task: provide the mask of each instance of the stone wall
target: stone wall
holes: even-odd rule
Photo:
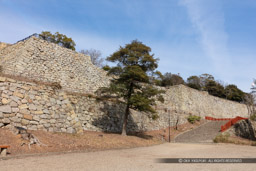
[[[208,94],[208,92],[204,92],[193,89],[183,85],[176,85],[178,86],[173,86],[167,89],[166,88],[166,93],[164,94],[165,102],[163,105],[159,104],[158,106],[167,107],[174,110],[183,111],[186,113],[189,113],[203,117],[207,116],[211,116],[217,118],[233,118],[237,116],[246,117],[248,117],[248,111],[246,105],[236,102],[213,96]]]
[[[75,92],[88,93],[92,93],[100,87],[107,86],[109,82],[109,78],[106,76],[106,72],[97,67],[91,63],[90,57],[82,54],[60,46],[56,44],[48,42],[33,36],[29,38],[12,45],[0,50],[0,64],[2,67],[3,73],[11,75],[21,76],[40,81],[49,82],[56,82],[60,83],[64,90]]]
[[[70,103],[68,98],[64,92],[56,91],[52,87],[48,86],[40,85],[33,83],[18,81],[8,78],[0,77],[0,91],[1,95],[0,116],[0,127],[5,125],[20,126],[30,130],[36,130],[40,129],[48,131],[61,132],[67,132],[72,133],[81,131],[82,129],[81,125],[77,118],[77,116],[72,107]]]
[[[91,63],[90,57],[45,41],[32,36],[27,39],[21,41],[15,44],[0,49],[0,65],[6,77],[0,77],[0,127],[5,126],[21,126],[28,129],[35,130],[41,129],[48,131],[73,133],[88,130],[106,131],[119,132],[122,120],[121,116],[124,112],[124,105],[120,103],[109,101],[98,101],[91,96],[81,94],[92,93],[100,87],[109,85],[109,77],[106,76],[106,72],[98,68]],[[187,117],[191,114],[203,117],[210,116],[217,118],[248,117],[248,112],[245,105],[212,96],[205,92],[201,92],[182,85],[166,88],[159,88],[167,91],[164,95],[165,103],[157,102],[156,109],[160,117],[156,120],[150,119],[149,114],[132,111],[128,124],[129,131],[155,130],[165,128],[169,125],[169,117],[172,127],[179,119],[179,124],[187,122]],[[48,86],[55,82],[59,82],[63,89],[56,89],[56,87]],[[22,78],[25,78],[36,81],[30,81]],[[13,79],[6,76],[11,75]],[[68,92],[77,92],[76,94]]]
[[[25,81],[20,81],[5,77],[0,77],[0,127],[7,126],[20,126],[30,130],[41,130],[57,132],[66,132],[70,133],[81,132],[85,130],[102,131],[121,132],[120,126],[122,122],[122,117],[125,107],[122,103],[118,102],[98,100],[90,95],[86,95],[77,93],[69,93],[61,89],[56,89],[52,86]],[[202,117],[206,116],[219,117],[231,117],[237,115],[245,117],[246,110],[246,106],[241,104],[217,98],[181,85],[179,86],[174,86],[166,90],[165,99],[165,103],[161,104],[159,101],[156,109],[160,116],[156,121],[147,116],[150,114],[133,111],[128,122],[128,130],[133,131],[156,130],[168,127],[170,118],[171,126],[174,126],[178,118],[180,124],[187,122],[187,117],[190,114],[199,115]],[[166,111],[169,107],[170,112]]]
[[[8,46],[10,44],[8,44],[1,42],[0,43],[0,50]]]
[[[66,132],[71,133],[80,132],[84,130],[121,132],[122,115],[124,111],[125,107],[122,103],[118,102],[98,100],[90,95],[68,93],[61,89],[54,89],[53,87],[42,84],[36,84],[32,82],[24,81],[20,81],[5,77],[0,77],[0,127],[7,126],[19,126],[31,130],[42,130],[56,132]],[[128,129],[131,131],[155,130],[167,127],[169,123],[168,121],[169,115],[166,115],[166,111],[162,109],[158,109],[160,118],[156,120],[151,119],[147,114],[134,111],[133,110],[128,122]],[[185,123],[187,114],[179,113],[181,123]],[[176,110],[171,112],[172,118],[172,123],[174,123],[178,114]]]

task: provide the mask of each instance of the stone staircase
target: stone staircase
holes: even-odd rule
[[[179,135],[175,138],[174,142],[187,143],[212,143],[213,141],[213,140],[220,131],[221,129],[221,125],[223,125],[228,121],[208,121],[208,122],[190,131],[183,133]]]

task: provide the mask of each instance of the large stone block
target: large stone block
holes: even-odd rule
[[[26,126],[27,125],[29,124],[29,120],[23,119],[21,120],[21,124]]]
[[[11,107],[18,107],[18,105],[15,101],[11,101],[10,104]]]
[[[2,105],[4,106],[0,106],[0,112],[7,113],[11,113],[12,111],[10,105]]]
[[[39,115],[43,114],[45,112],[41,111],[33,111],[34,114]]]
[[[36,105],[32,104],[29,104],[29,110],[33,110],[33,111],[37,110],[37,109]]]
[[[14,94],[12,95],[20,98],[24,98],[24,95],[16,91],[17,92],[12,93]]]
[[[5,118],[1,120],[3,121],[2,122],[7,124],[11,122],[10,119],[6,118]]]
[[[27,104],[23,104],[18,106],[20,110],[21,109],[27,109],[28,107],[28,105]]]
[[[9,99],[3,98],[2,100],[2,104],[6,105],[7,104],[11,102],[11,100]]]
[[[6,78],[4,77],[0,77],[0,82],[5,82],[6,80]]]
[[[33,119],[33,116],[28,114],[25,114],[23,115],[24,119],[31,120]]]

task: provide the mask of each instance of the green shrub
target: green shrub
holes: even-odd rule
[[[188,121],[189,122],[193,124],[197,121],[200,121],[201,117],[199,116],[194,115],[190,115],[187,119]]]
[[[215,137],[213,141],[215,142],[213,143],[229,143],[230,141],[229,140],[230,134],[226,133],[227,134],[222,135],[224,134],[220,134]]]
[[[256,121],[256,113],[255,113],[251,115],[250,118],[251,120]]]

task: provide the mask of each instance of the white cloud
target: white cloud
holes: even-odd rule
[[[200,40],[199,40],[207,55],[211,60],[215,69],[215,73],[223,78],[227,81],[232,80],[232,74],[230,74],[232,70],[232,62],[230,58],[229,50],[227,44],[228,39],[228,35],[225,30],[225,20],[223,12],[221,8],[220,2],[215,0],[182,0],[181,3],[183,5],[187,8],[188,13],[192,23],[198,31],[200,36]]]

